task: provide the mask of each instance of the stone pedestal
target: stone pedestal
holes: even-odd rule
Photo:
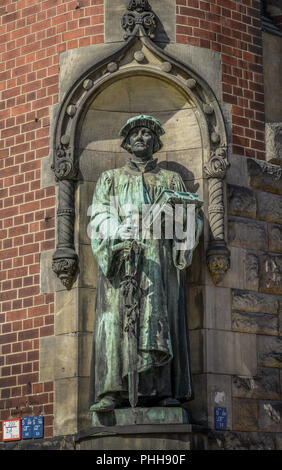
[[[89,429],[79,432],[76,436],[76,448],[82,450],[117,450],[121,451],[132,450],[162,450],[166,451],[175,450],[203,450],[207,449],[207,431],[204,427],[190,424],[186,410],[180,407],[161,407],[143,408],[121,408],[109,413],[93,413],[92,420],[93,427]]]

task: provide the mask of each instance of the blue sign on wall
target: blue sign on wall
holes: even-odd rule
[[[43,436],[43,416],[35,416],[37,417],[33,417],[33,433],[32,437],[35,438],[42,438]]]
[[[214,412],[215,410],[215,429],[218,429],[223,430],[227,429],[227,409],[224,407],[215,407]]]
[[[21,419],[21,435],[22,439],[30,439],[32,438],[33,430],[33,418],[31,417],[25,417]]]
[[[25,417],[21,419],[21,435],[22,439],[30,439],[35,438],[33,439],[42,438],[43,436],[43,416],[36,416],[34,417]]]

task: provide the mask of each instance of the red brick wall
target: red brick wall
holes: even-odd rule
[[[222,101],[232,104],[232,114],[233,150],[236,154],[255,158],[264,159],[265,144],[264,133],[264,94],[262,56],[262,44],[260,14],[260,0],[176,0],[177,10],[176,23],[177,41],[183,43],[215,50],[221,53],[222,63]]]
[[[24,416],[44,414],[45,438],[53,435],[53,382],[39,383],[39,339],[54,334],[54,294],[40,295],[40,255],[42,251],[55,249],[55,186],[41,189],[41,159],[49,155],[49,107],[58,102],[59,53],[71,49],[104,42],[104,13],[103,0],[80,0],[81,8],[77,0],[1,0],[0,5],[0,172],[0,277],[1,285],[0,302],[0,420]]]

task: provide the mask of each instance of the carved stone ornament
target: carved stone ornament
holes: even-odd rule
[[[124,39],[127,39],[134,31],[137,26],[142,26],[150,38],[154,38],[154,32],[156,28],[156,18],[155,14],[151,11],[151,7],[149,4],[148,0],[131,0],[127,8],[127,12],[123,16],[121,21],[121,25],[125,32]]]
[[[247,164],[249,184],[251,188],[274,193],[282,195],[282,168],[280,165],[276,165],[266,162],[258,160],[255,160],[251,158],[247,158]]]
[[[185,63],[169,54],[152,41],[156,27],[159,23],[147,0],[131,0],[127,6],[127,10],[122,17],[121,23],[125,33],[125,42],[111,54],[100,59],[83,72],[64,96],[60,106],[54,128],[53,155],[52,169],[59,184],[57,220],[57,248],[53,258],[53,269],[66,287],[71,288],[78,271],[78,258],[75,252],[74,241],[74,227],[75,217],[74,208],[76,184],[79,177],[79,165],[77,151],[78,134],[85,111],[101,88],[130,75],[144,74],[170,82],[182,90],[186,94],[197,109],[200,125],[203,130],[205,152],[210,156],[204,167],[209,189],[209,207],[208,212],[210,228],[210,240],[207,256],[208,265],[213,281],[217,283],[229,267],[229,252],[226,247],[225,234],[224,180],[229,163],[227,159],[227,135],[223,115],[215,95],[208,83]]]
[[[56,179],[57,181],[61,180],[65,178],[72,178],[76,177],[77,173],[77,169],[74,168],[72,156],[72,150],[61,144],[61,145],[57,147],[57,156],[56,163],[52,165],[52,168],[55,174]]]
[[[72,287],[75,275],[77,271],[78,265],[78,258],[76,253],[73,258],[67,258],[67,252],[64,257],[60,258],[53,258],[52,267],[53,270],[59,278],[63,285],[68,289]]]
[[[230,164],[227,160],[226,155],[226,147],[222,146],[224,147],[219,147],[214,151],[211,153],[211,157],[207,164],[204,167],[207,177],[212,178],[224,179],[225,178],[227,169]]]
[[[275,294],[282,294],[282,254],[276,254],[262,253],[260,256],[260,290],[263,292],[267,292]]]
[[[212,279],[214,284],[218,284],[223,278],[225,274],[230,267],[230,253],[226,246],[222,245],[218,245],[214,244],[214,247],[210,246],[209,250],[207,252],[207,265]]]
[[[273,165],[269,163],[265,162],[259,162],[263,172],[267,173],[267,174],[272,176],[274,180],[280,180],[282,176],[282,167],[276,166],[278,165]]]

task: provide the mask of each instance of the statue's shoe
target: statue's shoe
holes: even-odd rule
[[[176,407],[181,405],[179,401],[179,400],[176,399],[171,397],[168,397],[163,399],[158,402],[158,406],[169,407]]]
[[[105,396],[105,397],[101,399],[98,403],[95,404],[90,407],[90,411],[101,412],[108,412],[114,410],[115,407],[117,406],[117,402],[113,397],[109,396]]]

